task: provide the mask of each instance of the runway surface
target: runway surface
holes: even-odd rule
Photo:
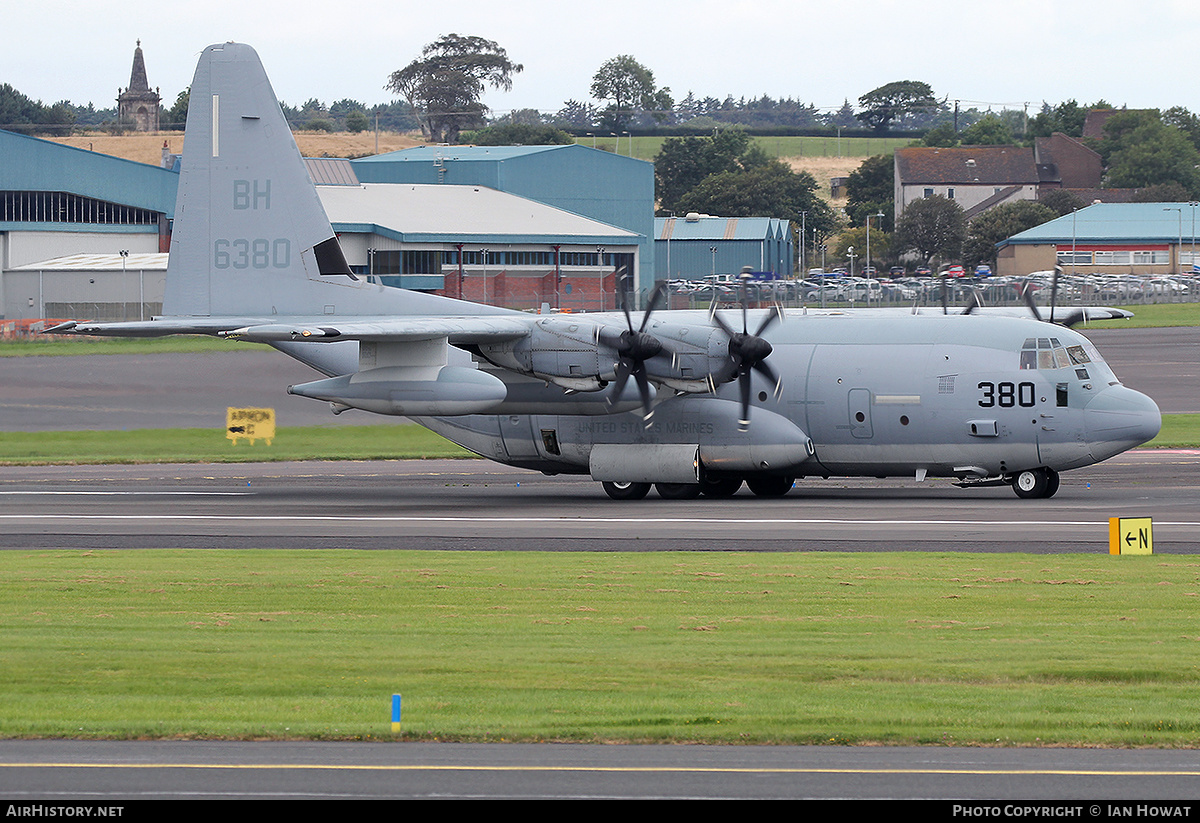
[[[109,430],[167,428],[224,428],[227,407],[275,408],[278,426],[385,425],[408,421],[356,411],[334,416],[326,403],[285,393],[288,385],[319,379],[325,376],[270,348],[256,350],[176,354],[97,355],[20,357],[0,357],[0,431]]]
[[[1132,451],[1099,465],[1064,474],[1059,494],[1048,500],[1019,500],[1008,487],[958,488],[946,480],[803,480],[783,499],[758,499],[744,489],[730,500],[668,501],[652,495],[643,501],[619,502],[606,498],[599,484],[585,477],[549,477],[480,460],[5,468],[0,474],[0,548],[304,548],[592,551],[872,551],[1107,552],[1109,517],[1153,517],[1157,553],[1200,553],[1200,450]]]
[[[564,744],[432,744],[19,741],[0,741],[0,796],[9,804],[77,800],[103,805],[142,799],[721,799],[909,799],[1011,802],[1046,801],[1071,802],[1079,811],[1069,817],[1111,818],[1113,802],[1162,798],[1176,801],[1200,798],[1200,751],[1144,750],[988,749],[888,747],[704,746],[611,746]],[[1003,816],[1050,816],[1031,811]]]

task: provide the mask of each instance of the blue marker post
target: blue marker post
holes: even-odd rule
[[[401,694],[394,694],[392,697],[392,733],[399,733],[401,729]]]

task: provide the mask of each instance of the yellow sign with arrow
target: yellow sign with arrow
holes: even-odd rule
[[[1152,518],[1109,518],[1109,535],[1110,555],[1153,555]]]

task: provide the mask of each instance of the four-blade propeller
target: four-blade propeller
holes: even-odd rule
[[[643,420],[647,426],[651,423],[653,412],[649,379],[647,375],[645,362],[663,351],[663,344],[659,339],[645,331],[651,316],[665,297],[664,284],[659,282],[652,293],[640,327],[635,332],[624,287],[621,291],[623,308],[628,328],[610,343],[618,355],[613,389],[610,395],[610,403],[621,395],[629,376],[633,376],[638,389],[644,411]]]
[[[752,334],[748,329],[748,301],[744,284],[741,291],[742,331],[738,332],[727,324],[716,311],[715,297],[710,309],[710,317],[728,337],[728,359],[725,367],[712,378],[713,383],[722,383],[736,378],[739,384],[741,404],[740,429],[745,430],[749,425],[751,393],[751,373],[756,370],[774,385],[774,393],[777,398],[782,388],[781,378],[763,361],[773,352],[771,344],[761,336],[772,323],[783,318],[782,308],[777,305],[773,306]]]

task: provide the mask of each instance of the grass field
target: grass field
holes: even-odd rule
[[[223,429],[153,429],[120,431],[0,432],[0,465],[273,462],[278,461],[406,459],[475,457],[470,452],[415,424],[324,427],[281,427],[270,444],[260,440],[252,444],[244,441],[235,443],[227,438]]]
[[[834,743],[1140,746],[1193,746],[1200,742],[1197,716],[1200,564],[1195,558],[1091,555],[626,553],[139,551],[5,551],[0,564],[0,737],[390,738],[390,695],[403,694],[403,739],[427,740],[703,741],[725,743]]]

